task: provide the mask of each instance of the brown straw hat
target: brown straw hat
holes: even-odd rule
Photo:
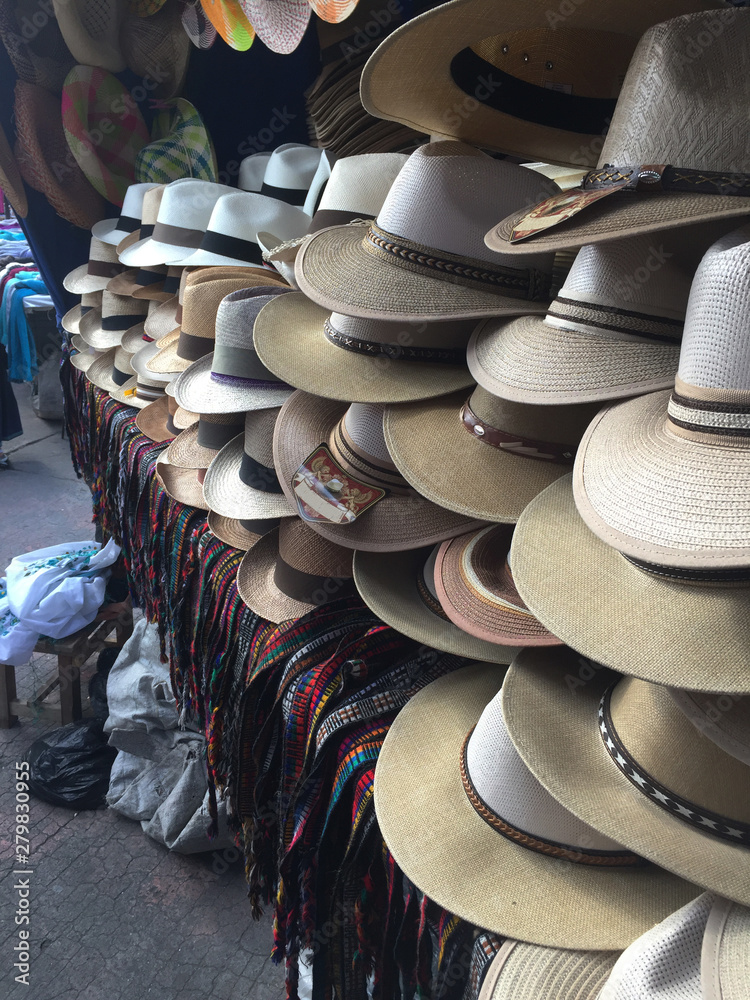
[[[295,264],[295,276],[300,290],[331,312],[397,322],[406,319],[439,320],[544,312],[551,284],[553,257],[531,254],[522,261],[505,262],[483,244],[486,219],[537,198],[540,191],[551,194],[559,189],[550,181],[514,163],[494,159],[476,149],[459,142],[438,142],[417,148],[400,171],[374,223],[334,227],[315,234],[299,249]]]
[[[71,309],[62,317],[61,324],[63,328],[70,334],[78,334],[81,317],[91,310],[96,310],[101,311],[102,297],[102,292],[83,292],[80,303]]]
[[[198,422],[180,432],[170,444],[165,454],[166,459],[170,464],[181,468],[200,469],[206,470],[222,449],[242,432],[244,427],[243,415],[238,414],[199,415]]]
[[[136,416],[136,425],[143,434],[155,442],[167,441],[176,437],[183,428],[179,427],[175,421],[179,418],[177,412],[179,408],[175,399],[166,394],[145,407]],[[187,426],[197,421],[198,415],[182,411],[183,418],[191,418]]]
[[[200,510],[207,511],[207,507],[203,498],[202,487],[202,475],[205,470],[183,469],[169,464],[162,455],[156,462],[155,470],[157,478],[168,495],[173,499],[183,504]]]
[[[285,403],[278,418],[274,435],[274,463],[282,486],[288,498],[296,505],[296,495],[292,483],[301,466],[325,443],[344,477],[354,481],[349,499],[357,500],[363,494],[369,503],[379,490],[386,490],[387,494],[361,513],[353,523],[331,523],[322,520],[314,522],[314,528],[325,537],[344,546],[369,551],[397,551],[429,545],[463,533],[477,526],[475,522],[436,505],[410,488],[393,463],[383,437],[383,406],[378,404],[347,404],[322,399],[298,390]]]
[[[102,311],[92,310],[82,317],[79,323],[79,333],[91,346],[100,349],[119,346],[126,331],[145,320],[147,312],[146,304],[127,296],[118,295],[106,290],[102,294]]]
[[[470,386],[473,380],[466,366],[466,346],[476,321],[457,320],[445,322],[389,322],[351,317],[329,312],[298,292],[281,297],[263,310],[254,327],[254,341],[259,357],[267,367],[286,383],[320,396],[348,401],[384,403],[429,398]]]
[[[71,293],[83,295],[87,293],[100,292],[107,288],[110,281],[124,270],[118,259],[114,248],[92,236],[90,243],[89,256],[88,262],[80,265],[68,273],[63,280],[63,287]]]
[[[687,14],[651,27],[641,38],[631,62],[596,167],[584,180],[582,188],[567,191],[557,204],[542,204],[510,213],[487,233],[487,246],[501,254],[546,252],[706,221],[750,214],[750,154],[745,140],[747,104],[750,99],[750,11],[733,8]],[[511,242],[513,232],[538,234]]]
[[[0,5],[0,37],[18,78],[30,84],[36,84],[59,96],[65,77],[75,62],[64,41],[50,4],[41,10],[36,0],[1,0]]]
[[[122,385],[112,389],[110,393],[111,397],[124,404],[141,410],[164,395],[164,384],[148,378],[139,373],[137,373]],[[135,355],[131,359],[131,365],[135,359]]]
[[[237,549],[246,551],[254,546],[264,534],[278,527],[280,522],[276,519],[256,521],[252,520],[243,520],[222,516],[209,508],[208,519],[208,527],[220,540]]]
[[[278,528],[262,536],[256,544],[248,550],[240,565],[237,576],[237,585],[240,596],[250,609],[269,621],[276,623],[301,617],[323,604],[350,595],[354,590],[352,578],[352,551],[323,538],[298,518],[284,518]]]
[[[597,1000],[620,953],[616,951],[584,951],[550,948],[506,938],[486,972],[477,1000]]]
[[[25,218],[28,213],[28,202],[19,167],[9,144],[4,130],[0,126],[0,187],[10,203],[17,217]]]
[[[508,731],[524,761],[548,792],[585,823],[649,860],[701,886],[747,905],[750,901],[750,767],[713,743],[683,714],[667,688],[631,677],[622,677],[593,665],[593,678],[580,684],[573,683],[580,670],[580,658],[571,650],[523,650],[508,673],[503,699]]]
[[[699,893],[696,887],[653,865],[646,865],[618,841],[600,834],[563,807],[542,787],[516,751],[505,727],[501,692],[504,671],[496,665],[475,664],[438,679],[417,693],[400,712],[386,736],[375,772],[375,808],[383,838],[405,876],[434,901],[462,919],[501,935],[551,947],[600,950],[622,949],[661,918]],[[567,757],[560,762],[572,782],[583,767],[580,758]]]
[[[375,614],[401,633],[429,647],[460,656],[480,659],[487,662],[508,664],[518,652],[518,648],[492,644],[464,632],[447,618],[438,599],[435,575],[435,562],[438,546],[394,553],[356,552],[354,558],[354,579],[361,597]]]
[[[466,391],[434,399],[386,407],[384,422],[385,437],[391,457],[403,476],[419,493],[445,508],[480,520],[514,523],[530,500],[552,482],[570,470],[577,445],[598,408],[594,404],[560,407],[520,404],[497,398],[480,386],[470,396]]]
[[[440,546],[435,567],[435,587],[438,600],[449,620],[461,629],[485,642],[519,646],[560,645],[561,641],[547,631],[528,609],[520,597],[513,581],[508,556],[513,530],[511,525],[494,525],[448,540]]]
[[[120,345],[114,349],[114,354],[110,357],[109,352],[95,361],[89,368],[86,374],[89,381],[105,392],[109,393],[125,384],[134,374],[130,361],[132,355],[125,351]]]

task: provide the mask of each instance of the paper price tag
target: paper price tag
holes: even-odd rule
[[[293,478],[292,483],[299,514],[305,521],[324,522],[343,525],[352,523],[377,502],[387,495],[387,491],[370,485],[356,479],[347,474],[336,461],[327,447],[321,444],[300,466]]]

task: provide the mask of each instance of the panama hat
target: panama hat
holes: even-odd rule
[[[145,331],[145,327],[149,317],[153,315],[160,303],[152,300],[147,303],[148,312],[145,320],[128,329],[123,335],[121,342],[124,349],[134,354],[138,352],[148,345],[154,342],[154,338],[149,336]]]
[[[218,514],[209,508],[208,517],[208,528],[224,543],[239,550],[247,551],[266,533],[277,528],[280,523],[278,519],[272,519],[259,521],[230,518]]]
[[[66,44],[77,62],[85,66],[100,67],[112,73],[120,73],[127,67],[119,42],[119,34],[127,6],[118,0],[53,0],[55,16]]]
[[[107,289],[118,294],[129,295],[137,299],[160,302],[167,301],[173,297],[173,293],[164,290],[167,277],[167,265],[152,265],[148,267],[127,269],[109,282]]]
[[[217,38],[217,31],[207,16],[201,5],[200,0],[188,0],[182,5],[181,16],[182,25],[189,39],[196,48],[206,50],[211,48]]]
[[[305,0],[239,0],[242,9],[258,37],[272,52],[288,54],[294,51],[302,40],[311,17],[310,4]]]
[[[136,418],[136,425],[143,435],[155,442],[167,441],[173,439],[184,429],[197,421],[198,415],[182,411],[173,396],[166,394],[140,410]]]
[[[202,492],[202,476],[206,470],[184,469],[171,465],[162,454],[156,462],[155,473],[160,484],[169,496],[180,503],[200,510],[207,511]]]
[[[164,395],[164,385],[148,378],[136,372],[127,382],[113,388],[109,394],[112,398],[124,404],[141,410]],[[137,355],[133,355],[130,360],[131,366],[136,369],[132,363]]]
[[[736,580],[738,571],[746,570],[744,579],[750,579],[750,374],[747,363],[746,305],[750,291],[750,224],[716,242],[701,262],[692,287],[674,392],[661,392],[614,405],[600,412],[582,440],[574,472],[574,494],[579,511],[592,531],[630,558],[677,570],[676,575],[707,572],[715,583],[726,571]]]
[[[198,415],[198,422],[181,431],[170,444],[165,454],[166,459],[172,465],[182,468],[207,470],[212,461],[223,448],[243,431],[244,420],[241,414],[213,414],[211,415]]]
[[[55,94],[59,94],[64,78],[75,62],[64,41],[53,11],[48,5],[42,21],[36,0],[1,0],[0,5],[0,37],[18,78],[27,83],[40,86]]]
[[[473,664],[430,683],[405,704],[387,734],[376,765],[374,791],[376,816],[386,845],[406,877],[437,904],[462,919],[500,935],[551,947],[600,950],[622,949],[660,919],[698,894],[698,888],[643,860],[572,814],[545,790],[517,752],[506,729],[501,692],[504,672],[497,665]],[[572,757],[561,763],[574,776],[581,759]]]
[[[584,404],[566,407],[534,406],[500,399],[479,386],[469,395],[465,391],[434,399],[394,405],[386,408],[384,424],[387,445],[393,461],[408,482],[432,502],[465,515],[486,521],[514,523],[530,500],[553,481],[570,471],[578,442],[597,411],[596,404]]]
[[[519,753],[541,784],[567,809],[607,837],[615,838],[630,850],[696,884],[746,905],[750,898],[750,808],[750,767],[717,745],[685,716],[667,688],[632,677],[623,677],[593,664],[591,679],[577,684],[582,659],[572,650],[525,649],[519,654],[507,677],[503,702],[508,730]]]
[[[300,618],[318,606],[354,593],[352,574],[352,551],[323,538],[298,518],[284,518],[277,528],[263,535],[241,560],[237,575],[237,585],[240,596],[247,606],[257,614],[274,623]]]
[[[134,374],[130,361],[131,355],[120,346],[116,346],[112,357],[109,356],[109,352],[103,357],[98,358],[91,366],[86,373],[88,381],[109,394],[114,388],[124,385]]]
[[[283,201],[290,205],[302,208],[308,203],[311,186],[316,177],[323,152],[320,148],[298,143],[284,143],[275,148],[271,153],[266,166],[260,193],[268,197]],[[323,179],[319,178],[319,184],[323,184]],[[313,198],[318,193],[314,191]],[[313,215],[310,210],[307,215]]]
[[[616,951],[584,951],[550,948],[506,938],[488,967],[477,1000],[596,1000],[620,953]]]
[[[70,359],[71,365],[79,371],[86,373],[95,361],[106,355],[113,359],[114,353],[114,349],[107,351],[99,351],[91,347],[86,346],[82,346],[77,353],[71,354]]]
[[[224,297],[218,307],[215,322],[215,339],[214,350],[189,366],[175,381],[175,395],[183,407],[207,413],[218,412],[241,412],[279,407],[290,397],[293,388],[278,380],[261,362],[254,348],[254,329],[261,311],[277,297],[287,295],[290,290],[278,284],[260,284],[255,287],[243,288]]]
[[[688,14],[650,28],[640,40],[627,73],[596,169],[587,175],[581,188],[569,191],[554,202],[510,213],[487,233],[487,245],[501,254],[545,252],[716,219],[750,215],[750,157],[745,140],[746,111],[750,88],[750,12],[733,8]],[[695,115],[696,106],[706,109],[699,125]]]
[[[118,257],[129,247],[149,237],[153,232],[162,198],[166,188],[165,184],[150,184],[148,190],[144,192],[139,219],[133,219],[128,223],[137,222],[136,226],[117,243],[116,248]]]
[[[149,302],[149,312],[144,325],[144,334],[153,341],[157,341],[179,327],[177,316],[179,305],[178,295],[176,295],[161,303]]]
[[[237,187],[241,190],[252,192],[260,192],[265,172],[271,153],[266,151],[251,154],[241,160],[238,167],[237,178]]]
[[[340,545],[368,551],[397,551],[422,547],[465,532],[476,526],[475,521],[439,507],[410,488],[393,463],[383,436],[383,406],[378,404],[351,404],[326,400],[297,390],[284,405],[277,421],[274,436],[274,462],[282,487],[291,502],[298,503],[293,483],[297,478],[307,515],[314,517],[310,505],[320,508],[323,516],[339,521],[314,520],[314,529]],[[343,485],[340,496],[347,502],[321,506],[318,498],[326,495],[325,483],[329,476]],[[358,515],[352,523],[347,523],[351,506]],[[321,444],[327,448],[329,454],[320,459]],[[348,513],[340,512],[345,505]]]
[[[223,40],[232,48],[239,51],[246,51],[251,46],[255,36],[254,30],[239,4],[236,0],[201,0],[201,5],[204,13]]]
[[[120,216],[116,219],[104,219],[92,226],[92,235],[103,242],[116,246],[129,235],[138,229],[141,225],[144,197],[146,193],[158,186],[152,183],[134,183],[129,185],[125,193]]]
[[[472,385],[473,381],[465,363],[467,343],[476,323],[470,319],[441,322],[390,322],[331,314],[298,291],[280,298],[263,309],[256,322],[253,335],[256,349],[266,367],[284,381],[313,394],[329,398],[362,402],[399,402],[442,395]]]
[[[92,236],[90,243],[88,262],[78,266],[68,273],[63,280],[63,286],[69,292],[82,295],[94,292],[102,292],[107,286],[110,280],[125,269],[118,259],[114,248]]]
[[[17,217],[24,218],[28,215],[28,202],[19,167],[9,144],[4,130],[0,126],[0,188],[13,208]]]
[[[411,155],[396,178],[375,223],[334,227],[312,235],[301,247],[295,261],[295,277],[300,290],[332,312],[385,320],[442,320],[545,311],[552,275],[553,257],[538,255],[508,264],[485,248],[483,227],[493,212],[534,199],[541,189],[551,194],[556,185],[511,162],[495,160],[478,150],[458,142],[439,142],[420,147]]]
[[[82,294],[81,301],[71,309],[66,312],[62,318],[61,323],[62,327],[70,334],[78,334],[80,321],[83,315],[92,309],[101,311],[102,293],[100,292],[86,292]]]
[[[296,509],[285,496],[279,483],[273,464],[273,432],[280,408],[249,411],[244,416],[236,415],[242,426],[242,432],[222,448],[210,464],[204,482],[204,495],[209,508],[224,516],[248,521],[274,519],[296,515]]]
[[[702,255],[717,235],[715,223],[657,234],[649,234],[585,246],[579,251],[560,291],[544,317],[525,316],[509,320],[484,320],[470,341],[467,355],[469,368],[476,381],[495,394],[519,402],[537,404],[568,404],[638,395],[672,386],[677,369],[680,344],[691,281]]]
[[[144,86],[151,85],[151,97],[162,100],[172,98],[184,88],[191,48],[190,41],[182,27],[179,5],[164,4],[147,16],[140,16],[131,9],[126,16],[120,34],[120,45],[129,70],[144,80]]]
[[[166,184],[179,179],[195,179],[213,182],[217,180],[217,164],[212,140],[202,117],[195,106],[184,98],[176,98],[166,102],[152,125],[151,141],[144,145],[136,158],[135,169],[136,179],[140,181],[154,181],[161,184]]]
[[[124,332],[145,319],[147,310],[146,304],[127,296],[121,296],[105,290],[102,294],[102,303],[101,312],[92,309],[82,317],[79,323],[79,332],[86,342],[97,349],[106,349],[120,345]]]
[[[518,648],[492,644],[465,633],[446,617],[438,597],[435,573],[435,564],[439,544],[431,548],[422,548],[396,553],[354,552],[354,578],[359,594],[374,614],[401,633],[428,647],[459,656],[480,659],[487,662],[508,664],[518,652]]]

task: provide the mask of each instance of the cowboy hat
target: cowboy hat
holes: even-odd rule
[[[127,6],[118,0],[53,0],[55,16],[66,44],[76,61],[85,66],[102,68],[112,73],[119,73],[126,69],[126,62],[119,44],[119,33]]]
[[[179,179],[196,179],[211,182],[216,181],[218,171],[213,143],[201,115],[192,103],[182,97],[167,101],[152,125],[151,141],[144,145],[136,158],[135,170],[136,178],[141,181],[155,181],[161,184],[166,184]]]
[[[580,951],[550,948],[506,938],[486,971],[477,1000],[596,1000],[620,953],[616,951]]]

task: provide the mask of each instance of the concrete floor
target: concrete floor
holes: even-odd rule
[[[256,924],[251,918],[242,867],[234,852],[186,857],[173,854],[144,835],[139,825],[107,810],[77,813],[30,798],[30,873],[14,876],[15,832],[15,763],[23,761],[30,744],[53,726],[26,718],[11,730],[0,730],[0,852],[3,862],[0,884],[0,995],[6,1000],[141,1000],[152,997],[162,1000],[283,1000],[283,973],[268,960],[272,936],[269,916]],[[14,470],[0,473],[0,573],[14,554],[60,541],[93,538],[88,488],[72,473],[67,441],[60,438],[60,425],[39,420],[31,410],[29,386],[15,386],[22,412],[25,435],[7,444]],[[14,982],[19,929],[30,929],[30,986]],[[40,656],[29,668],[16,668],[20,693],[51,668]],[[30,923],[19,928],[14,922],[20,890],[13,887],[28,878]]]

